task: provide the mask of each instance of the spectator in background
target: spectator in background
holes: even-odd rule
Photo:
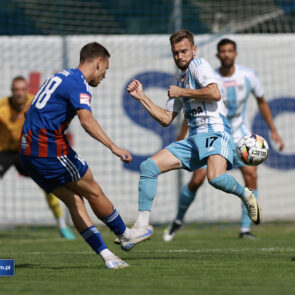
[[[33,95],[28,93],[28,83],[25,78],[21,76],[17,76],[12,81],[11,87],[12,95],[9,97],[5,97],[0,100],[0,177],[1,179],[11,166],[14,166],[21,175],[28,176],[28,175],[22,167],[20,162],[18,150],[19,148],[19,141],[25,118],[24,113],[25,108],[28,107],[33,99]],[[60,204],[59,200],[52,194],[45,193],[46,199],[49,207],[52,211],[57,222],[60,235],[66,239],[75,239],[75,236],[66,224]]]

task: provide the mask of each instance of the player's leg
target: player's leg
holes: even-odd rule
[[[183,187],[178,200],[178,209],[176,217],[170,226],[164,230],[163,240],[167,242],[172,241],[175,236],[176,232],[180,229],[183,224],[184,217],[187,211],[194,200],[198,189],[202,184],[205,178],[207,173],[206,168],[202,168],[195,170],[192,176],[190,182]]]
[[[150,158],[141,163],[140,168],[139,194],[139,210],[138,217],[135,223],[134,228],[143,228],[149,225],[149,217],[152,206],[153,200],[156,194],[157,184],[157,179],[159,174],[181,167],[181,161],[167,149],[164,149],[159,152]]]
[[[9,168],[13,165],[14,165],[18,158],[18,153],[14,152],[0,152],[0,179],[2,178]]]
[[[257,183],[257,167],[255,166],[242,166],[244,167],[240,167],[245,183],[246,187],[248,187],[253,193],[257,200],[258,196]],[[242,238],[254,239],[255,237],[251,232],[250,230],[252,222],[247,213],[247,209],[244,204],[243,202],[242,205],[242,215],[240,227],[240,232],[239,237]]]
[[[1,181],[3,177],[7,171],[14,162],[15,156],[10,152],[0,152],[0,179]]]
[[[99,185],[94,179],[90,169],[88,169],[84,176],[80,179],[78,181],[66,183],[66,187],[87,199],[93,211],[98,218],[102,221],[118,236],[121,241],[121,246],[123,250],[129,250],[137,244],[147,239],[152,235],[153,229],[149,226],[144,228],[138,229],[131,229],[127,228],[125,224],[118,211],[114,207],[110,200],[106,196]],[[124,242],[128,241],[128,243]]]
[[[67,227],[59,201],[53,194],[48,194],[44,192],[46,197],[47,203],[55,218],[56,219],[60,235],[64,238],[67,239],[71,239],[69,240],[75,239],[75,236],[71,230],[71,229]],[[14,165],[17,170],[20,174],[24,176],[29,177],[29,175],[23,167],[20,160],[19,154],[17,154],[15,160]]]
[[[65,186],[59,186],[53,190],[54,195],[58,196],[66,205],[69,210],[72,219],[75,226],[78,231],[93,250],[98,254],[99,254],[104,261],[107,268],[121,268],[129,266],[129,265],[114,255],[107,247],[102,237],[97,229],[93,224],[87,212],[83,199],[78,194],[73,191],[68,187],[64,185]]]
[[[208,156],[207,165],[207,177],[210,184],[217,189],[221,190],[225,192],[233,194],[241,198],[248,210],[248,214],[251,219],[255,224],[259,224],[261,221],[261,211],[255,197],[252,192],[248,189],[239,184],[235,178],[230,175],[226,174],[227,162],[226,158],[218,154]]]
[[[47,203],[55,218],[56,219],[60,235],[64,238],[66,239],[71,240],[75,239],[75,235],[67,225],[62,211],[61,205],[58,198],[55,195],[51,193],[48,194],[44,192],[46,197]]]

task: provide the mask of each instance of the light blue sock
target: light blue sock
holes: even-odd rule
[[[188,186],[189,185],[185,185],[182,190],[179,199],[177,216],[176,219],[179,220],[183,221],[185,215],[192,202],[194,201],[196,194],[196,192],[191,192]]]
[[[155,162],[150,158],[149,158],[140,164],[140,171],[139,194],[139,211],[151,211],[152,203],[154,198],[156,194],[157,184],[157,178],[158,176],[161,172]]]
[[[248,215],[248,212],[246,207],[242,201],[242,216],[240,225],[240,229],[241,228],[245,229],[248,228],[250,232],[250,230],[252,222]],[[257,190],[253,190],[253,193],[257,200],[258,196],[258,192]]]
[[[243,186],[238,183],[235,178],[225,173],[209,181],[210,184],[217,189],[221,190],[225,192],[233,194],[241,198],[245,195],[244,194],[245,190]]]

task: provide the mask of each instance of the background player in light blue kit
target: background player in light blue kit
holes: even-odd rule
[[[123,250],[129,250],[136,244],[148,238],[152,232],[152,228],[148,227],[144,229],[128,229],[118,212],[107,198],[98,184],[94,179],[92,173],[84,159],[71,148],[64,133],[73,117],[77,114],[83,128],[94,138],[102,143],[124,162],[129,162],[133,159],[128,151],[115,145],[102,129],[92,115],[91,104],[92,95],[90,86],[95,87],[104,79],[106,71],[109,67],[109,52],[101,45],[95,42],[84,45],[80,53],[80,63],[78,68],[65,70],[56,74],[44,82],[34,99],[27,115],[23,128],[20,148],[21,160],[26,170],[33,180],[43,188],[47,193],[52,192],[66,204],[70,212],[75,227],[94,251],[102,257],[107,268],[123,268],[129,265],[114,255],[106,246],[100,234],[90,218],[86,210],[83,197],[87,199],[93,211],[119,238]]]
[[[221,98],[214,72],[206,60],[195,56],[197,49],[194,43],[194,38],[192,33],[186,30],[175,32],[170,38],[172,53],[175,62],[181,73],[176,86],[170,86],[168,92],[169,98],[165,109],[158,107],[145,95],[141,83],[137,80],[132,81],[128,86],[127,91],[143,105],[153,118],[164,126],[169,126],[182,108],[189,126],[189,138],[171,144],[141,164],[140,169],[139,196],[139,213],[134,228],[145,228],[149,223],[149,217],[153,200],[156,194],[157,178],[159,174],[175,169],[182,168],[193,171],[207,164],[207,177],[211,185],[220,190],[234,194],[242,199],[248,209],[249,216],[258,225],[261,221],[261,213],[260,208],[252,192],[238,183],[235,178],[226,174],[226,170],[231,168],[233,159],[233,146],[230,131],[230,125],[226,118],[226,110]]]
[[[251,92],[256,98],[259,110],[270,129],[272,138],[278,145],[280,150],[285,146],[274,125],[270,108],[264,98],[264,92],[259,80],[254,71],[248,68],[238,65],[234,63],[237,56],[236,43],[229,39],[222,39],[217,46],[217,56],[221,63],[221,66],[215,70],[216,75],[224,102],[227,109],[227,117],[230,123],[234,143],[237,144],[240,138],[251,133],[248,124],[246,116],[246,108],[248,98]],[[182,226],[184,217],[190,205],[193,201],[196,195],[197,190],[203,182],[206,176],[206,168],[201,168],[194,172],[190,182],[183,187],[179,200],[177,216],[170,226],[164,232],[163,237],[164,241],[171,241],[174,237],[177,230]],[[256,198],[258,197],[257,182],[257,167],[253,166],[247,166],[240,161],[235,151],[234,153],[234,167],[239,168],[243,176],[246,186],[252,190]],[[248,216],[246,208],[242,202],[242,214],[239,238],[254,238],[250,231],[251,221]],[[187,124],[184,122],[180,135],[180,139],[184,138],[188,128]]]

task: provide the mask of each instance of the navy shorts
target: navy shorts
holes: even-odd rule
[[[20,155],[21,162],[24,168],[31,178],[42,188],[48,193],[52,192],[56,187],[63,185],[69,182],[77,181],[84,176],[88,168],[87,162],[72,149],[69,154],[58,157],[47,157],[49,158],[30,156]]]

